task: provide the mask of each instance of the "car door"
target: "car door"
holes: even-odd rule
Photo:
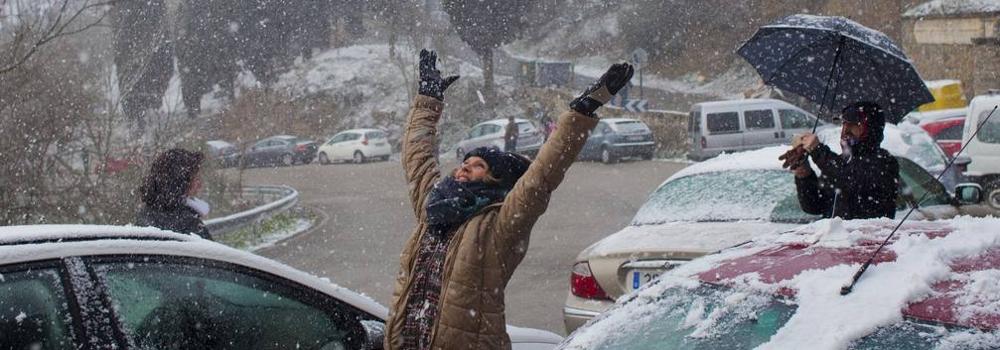
[[[704,148],[713,152],[740,150],[743,146],[743,136],[740,121],[739,111],[725,111],[723,112],[714,112],[705,114],[708,136],[705,137]]]
[[[127,334],[129,343],[133,348],[149,349],[360,349],[366,340],[364,322],[380,320],[325,294],[274,275],[229,263],[203,259],[161,256],[112,256],[88,258],[87,263],[92,270],[114,313],[114,320]]]
[[[776,144],[780,144],[782,140],[780,132],[777,128],[776,118],[773,111],[769,106],[765,108],[748,108],[743,111],[742,116],[745,127],[743,135],[743,149],[754,149]]]
[[[600,148],[603,144],[608,134],[611,134],[611,129],[605,121],[601,121],[592,131],[585,144],[578,159],[595,159],[599,157]]]
[[[789,108],[778,108],[778,115],[780,123],[780,132],[783,142],[791,143],[792,139],[795,135],[812,132],[813,127],[816,123],[816,117],[809,115],[802,111]]]
[[[339,133],[332,137],[323,147],[322,151],[326,153],[328,159],[333,160],[339,160],[338,156],[338,152],[341,145],[340,144],[344,141],[346,137],[346,133]]]
[[[251,148],[248,159],[252,164],[260,164],[264,163],[268,161],[267,154],[267,148],[269,145],[270,139],[266,139],[256,142]]]
[[[80,299],[75,299],[68,284],[71,280],[62,264],[58,261],[44,261],[5,266],[0,266],[0,324],[0,349],[68,349],[91,348],[84,335],[81,315],[77,306]],[[110,343],[114,342],[111,334],[94,334],[99,339]]]

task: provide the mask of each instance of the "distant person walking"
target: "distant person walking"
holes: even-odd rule
[[[599,121],[594,112],[611,98],[632,76],[633,68],[626,64],[614,64],[597,82],[569,104],[570,110],[561,115],[559,130],[544,144],[533,162],[523,156],[490,147],[481,147],[467,153],[462,163],[451,172],[441,173],[434,148],[439,134],[437,125],[442,114],[444,90],[459,77],[442,77],[436,66],[436,54],[422,50],[420,61],[420,79],[419,94],[412,103],[402,141],[402,159],[409,196],[417,224],[402,251],[385,336],[385,349],[511,349],[511,342],[507,334],[504,301],[506,287],[516,268],[525,256],[533,226],[546,209],[552,192],[558,187],[586,141],[586,137]]]
[[[888,151],[880,147],[883,137],[885,118],[880,106],[871,102],[859,102],[845,108],[842,113],[843,127],[840,141],[843,152],[839,155],[831,151],[829,147],[819,142],[815,134],[807,133],[801,137],[801,147],[796,147],[780,157],[795,175],[795,180],[800,206],[805,212],[829,218],[860,219],[886,217],[891,218],[895,216],[898,187],[898,162]],[[805,157],[810,157],[823,174],[817,177]]]
[[[504,152],[516,153],[517,142],[519,135],[519,128],[515,120],[514,116],[509,116],[504,136],[505,143]]]
[[[157,156],[139,189],[141,200],[143,204],[134,221],[137,226],[150,226],[185,234],[194,234],[212,241],[212,237],[201,219],[211,211],[209,204],[195,197],[202,188],[200,172],[204,157],[202,153],[176,148],[164,152]]]

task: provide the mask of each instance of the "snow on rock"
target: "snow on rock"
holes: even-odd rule
[[[943,16],[958,15],[988,14],[1000,12],[1000,1],[996,0],[932,0],[916,6],[906,11],[902,16],[907,17]]]

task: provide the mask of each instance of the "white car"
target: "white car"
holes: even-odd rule
[[[346,162],[363,163],[371,159],[389,160],[392,150],[384,132],[377,129],[353,129],[340,132],[321,145],[318,151],[318,159],[321,164],[329,164],[333,162]]]
[[[295,349],[381,349],[387,309],[373,300],[319,278],[266,258],[195,237],[157,229],[126,226],[37,225],[0,227],[0,349],[112,349]],[[542,330],[507,327],[515,350],[551,349],[563,339],[559,336]]]
[[[759,235],[786,230],[821,218],[804,212],[799,205],[793,174],[782,168],[778,157],[788,150],[788,146],[776,146],[758,150],[722,155],[704,162],[694,164],[674,174],[654,191],[629,225],[584,249],[577,257],[571,271],[570,286],[564,307],[564,320],[567,332],[571,332],[613,305],[615,300],[640,288],[660,274],[679,266],[694,258],[749,240]],[[960,215],[983,217],[997,213],[978,203],[980,196],[975,184],[963,184],[956,191],[961,198],[955,198],[921,166],[906,158],[897,155],[903,187],[897,200],[897,218],[902,218],[919,196],[928,193],[909,220],[947,219]]]
[[[974,179],[984,187],[984,192],[988,203],[995,208],[1000,209],[1000,110],[993,111],[1000,103],[1000,92],[992,91],[988,94],[975,97],[970,104],[962,140],[968,145],[964,153],[972,158],[972,162],[968,167],[968,176]],[[973,133],[979,125],[983,125],[976,137],[972,138]]]
[[[456,146],[456,158],[461,161],[467,152],[480,147],[496,147],[500,149],[504,148],[504,137],[508,121],[505,117],[504,119],[496,119],[480,123],[470,129],[466,135]],[[545,140],[544,136],[538,128],[530,121],[526,119],[515,119],[519,129],[518,139],[516,147],[517,153],[532,157],[536,155]]]

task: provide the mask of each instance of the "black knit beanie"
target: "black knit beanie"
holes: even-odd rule
[[[469,152],[464,156],[463,161],[474,156],[482,158],[488,164],[490,174],[499,180],[501,186],[510,189],[527,170],[531,163],[528,158],[519,154],[509,152],[505,152],[496,147],[480,147]]]

